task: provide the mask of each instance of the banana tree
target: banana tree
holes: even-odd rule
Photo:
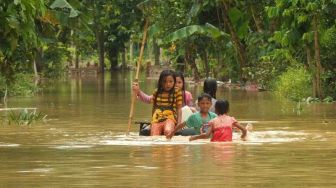
[[[196,54],[196,49],[200,52],[201,56],[205,62],[204,61],[206,76],[209,76],[209,69],[207,59],[206,46],[198,47],[202,44],[197,44],[197,41],[203,41],[203,46],[207,42],[201,39],[210,40],[216,40],[222,38],[228,39],[229,35],[216,27],[208,23],[204,25],[192,25],[181,28],[171,33],[167,37],[163,38],[166,43],[174,43],[178,41],[185,41],[185,50],[187,62],[189,62],[195,74],[195,80],[199,79],[200,75],[195,62],[196,57],[191,54]]]
[[[6,82],[8,85],[13,78],[15,71],[15,67],[14,65],[16,56],[19,52],[18,49],[20,49],[29,52],[29,49],[35,48],[38,44],[38,36],[37,36],[35,19],[44,15],[46,8],[43,0],[23,1],[18,1],[4,0],[0,5],[0,23],[1,27],[0,32],[0,71],[2,75],[6,78]]]

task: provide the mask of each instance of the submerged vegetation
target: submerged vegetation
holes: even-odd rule
[[[314,101],[331,101],[336,98],[336,27],[336,2],[323,0],[319,1],[303,0],[253,0],[249,1],[211,0],[196,1],[182,0],[161,1],[157,0],[104,1],[74,0],[45,0],[19,1],[5,0],[0,3],[0,92],[0,96],[11,95],[31,95],[38,92],[38,79],[43,78],[56,78],[66,75],[69,69],[77,69],[81,67],[96,67],[101,74],[107,70],[112,72],[135,66],[145,18],[149,21],[148,38],[145,50],[145,61],[156,66],[167,64],[181,71],[197,80],[210,76],[223,81],[244,82],[249,81],[261,85],[263,89],[273,90],[281,95],[298,102],[305,98]]]
[[[0,97],[4,97],[6,94],[12,96],[18,95],[23,96],[31,96],[38,92],[39,88],[35,82],[34,77],[34,75],[25,73],[18,73],[13,76],[13,79],[10,84],[7,85],[6,82],[5,78],[0,76]]]
[[[278,94],[297,102],[312,95],[312,89],[310,84],[311,82],[311,75],[302,67],[293,68],[295,67],[289,69],[281,75],[279,77],[275,84],[274,88]]]
[[[26,109],[21,110],[23,111],[18,112],[10,111],[8,115],[8,122],[9,124],[24,125],[31,125],[35,122],[42,121],[43,119],[44,121],[47,116],[40,112],[36,112],[36,110],[34,110],[30,112]]]

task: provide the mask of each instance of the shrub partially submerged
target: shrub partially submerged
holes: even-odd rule
[[[30,125],[34,122],[44,120],[48,116],[40,112],[36,112],[36,110],[30,112],[26,109],[23,110],[18,113],[13,112],[15,111],[10,111],[8,118],[9,122],[9,124],[13,124],[12,123],[19,125]]]
[[[38,90],[38,87],[35,85],[34,80],[34,76],[33,74],[29,74],[19,73],[14,75],[14,80],[10,81],[12,82],[8,84],[6,84],[6,81],[4,77],[0,75],[0,97],[2,97],[5,95],[6,89],[7,89],[9,97],[10,96],[31,96],[35,94]]]
[[[311,75],[302,67],[292,67],[294,68],[290,68],[280,76],[276,82],[274,87],[276,91],[279,95],[283,96],[297,102],[301,101],[304,98],[306,98],[312,95],[311,79]]]

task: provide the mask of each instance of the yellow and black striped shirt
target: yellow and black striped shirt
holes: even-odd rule
[[[177,108],[181,108],[182,106],[182,94],[181,90],[175,88],[173,92],[171,93],[167,92],[157,93],[157,90],[154,91],[153,96],[153,105],[153,112],[154,114],[156,110],[159,109],[162,111],[166,111],[167,110],[172,111],[173,115],[174,113],[174,119],[173,119],[176,123],[177,112]],[[153,122],[160,121],[160,120],[155,119],[154,115],[152,120]],[[170,120],[170,116],[165,118],[169,118]]]

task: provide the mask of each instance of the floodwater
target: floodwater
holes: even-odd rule
[[[105,79],[67,79],[47,84],[43,92],[36,97],[9,98],[8,107],[37,107],[39,111],[47,115],[47,122],[24,126],[0,124],[0,187],[35,187],[179,187],[259,187],[336,187],[335,173],[336,165],[336,104],[303,104],[303,110],[298,114],[293,103],[278,99],[269,92],[251,92],[235,90],[219,89],[216,97],[229,99],[231,106],[230,114],[242,122],[252,122],[255,130],[249,134],[248,142],[239,141],[239,134],[235,133],[233,143],[211,143],[207,140],[189,142],[187,137],[178,136],[169,141],[162,137],[137,137],[138,126],[132,125],[130,136],[126,135],[130,104],[130,87],[133,74],[118,73],[111,75],[105,75]],[[134,120],[148,120],[151,112],[151,106],[136,102]],[[141,87],[146,93],[151,93],[157,81],[141,79]],[[188,85],[188,89],[196,99],[202,88],[198,86]],[[4,119],[5,113],[0,111],[0,118]]]

